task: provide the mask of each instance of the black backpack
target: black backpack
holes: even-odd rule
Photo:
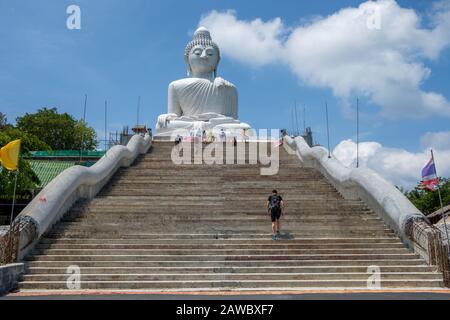
[[[279,209],[280,207],[281,200],[279,195],[272,195],[270,199],[269,208],[271,209],[275,209],[273,208]]]

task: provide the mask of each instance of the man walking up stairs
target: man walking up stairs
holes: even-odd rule
[[[272,224],[272,240],[277,240],[277,237],[280,236],[280,219],[281,217],[284,213],[284,202],[282,198],[275,189],[272,191],[272,195],[269,196],[267,202],[267,208],[269,212],[271,218]]]

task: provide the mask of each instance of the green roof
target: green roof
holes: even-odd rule
[[[76,162],[70,161],[58,161],[36,160],[30,160],[31,167],[38,177],[42,183],[38,186],[41,188],[45,187],[48,183],[66,169],[76,165]]]
[[[80,151],[78,150],[56,150],[52,151],[32,151],[31,154],[32,157],[79,157],[80,155]],[[99,158],[103,156],[106,152],[104,151],[83,151],[82,156],[85,157],[92,157]]]

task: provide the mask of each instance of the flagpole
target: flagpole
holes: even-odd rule
[[[431,148],[431,153],[433,164],[434,162],[436,177],[438,180],[437,186],[439,199],[440,203],[441,210],[444,223],[444,226],[446,234],[447,239],[448,249],[450,249],[450,241],[448,233],[446,221],[446,217],[444,213],[444,209],[443,205],[442,198],[440,190],[439,181],[439,177],[437,173],[436,167],[436,163],[434,159],[434,154],[432,149]]]
[[[12,226],[14,214],[15,203],[16,193],[17,183],[19,170],[17,168],[16,171],[14,182],[13,196],[12,203],[10,219],[10,227]]]
[[[331,158],[330,149],[330,144],[329,127],[329,122],[328,111],[327,102],[325,102],[326,114],[327,133],[328,150],[328,158]]]

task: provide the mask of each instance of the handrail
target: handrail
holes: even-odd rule
[[[126,146],[118,145],[113,147],[94,165],[90,167],[78,166],[74,166],[65,170],[49,183],[24,209],[16,219],[20,220],[24,226],[21,230],[19,243],[20,259],[33,247],[37,240],[57,222],[72,206],[77,201],[81,199],[92,199],[103,187],[120,167],[127,167],[131,165],[140,154],[147,153],[152,143],[152,137],[148,134],[144,136],[138,135],[134,135]]]

